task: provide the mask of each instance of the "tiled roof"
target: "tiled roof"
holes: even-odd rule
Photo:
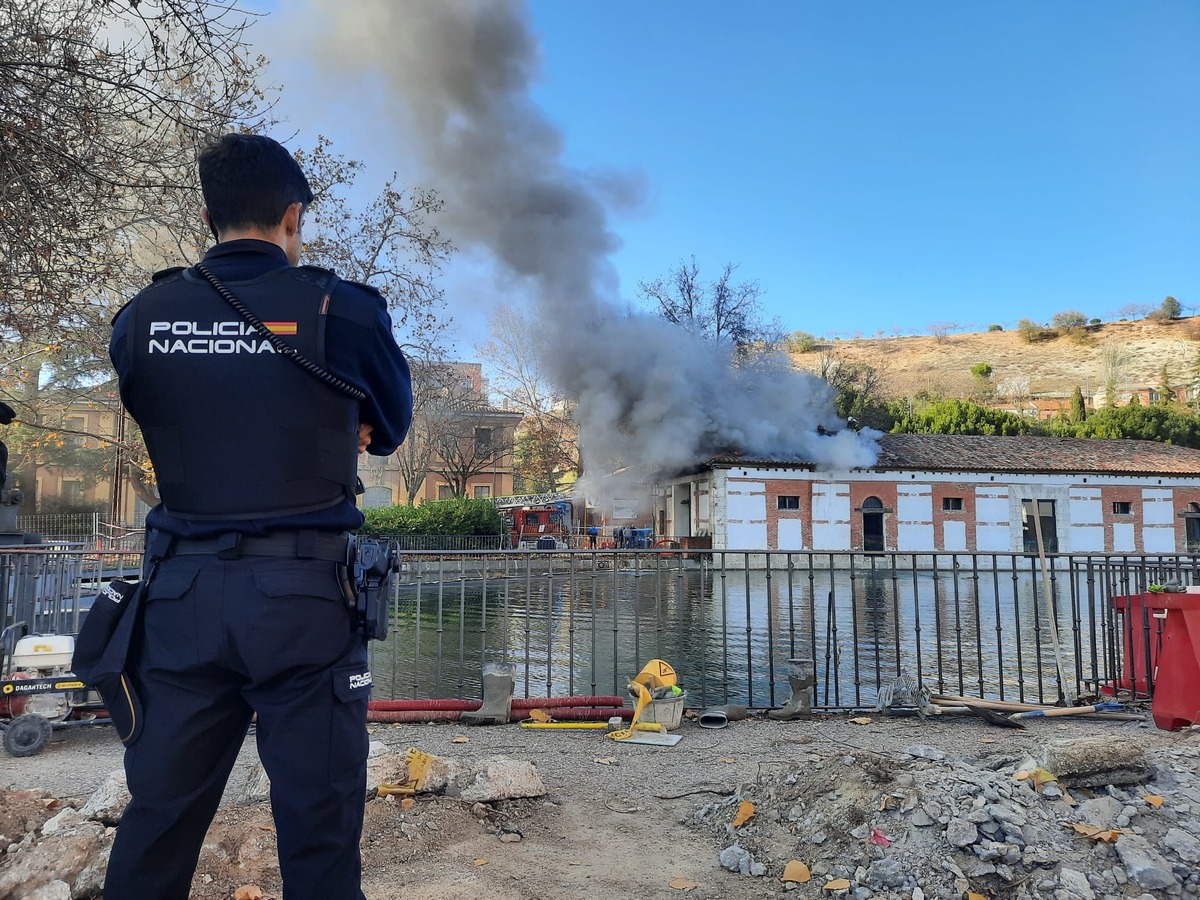
[[[1200,477],[1200,450],[1141,440],[1060,438],[1037,436],[999,436],[900,434],[885,434],[880,440],[880,452],[874,470],[957,471],[1011,473],[1082,473],[1148,475],[1190,475]],[[718,465],[759,465],[813,467],[805,460],[758,459],[734,454],[723,454],[711,461]]]

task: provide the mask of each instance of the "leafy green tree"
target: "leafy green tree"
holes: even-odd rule
[[[1178,412],[1167,407],[1157,406],[1144,406],[1132,403],[1123,407],[1102,409],[1094,412],[1084,421],[1072,427],[1070,431],[1071,436],[1090,438],[1119,438],[1157,441],[1187,447],[1200,448],[1200,421],[1194,416]]]
[[[801,330],[797,330],[790,335],[791,348],[794,352],[801,353],[807,353],[816,350],[819,346],[819,342],[815,336],[808,332]]]
[[[989,363],[981,362],[971,367],[971,374],[978,379],[988,379],[993,373],[993,369]]]
[[[1018,321],[1017,328],[1020,338],[1026,343],[1037,343],[1053,339],[1058,334],[1055,330],[1047,328],[1028,318],[1023,318]]]
[[[933,401],[920,408],[912,407],[901,414],[892,430],[897,433],[991,435],[1011,436],[1033,433],[1034,427],[1030,421],[1013,413],[984,406],[973,402],[954,399]]]
[[[1164,298],[1160,307],[1160,311],[1163,316],[1168,319],[1178,318],[1181,313],[1181,305],[1174,297],[1169,295]]]
[[[1051,321],[1052,326],[1062,332],[1064,332],[1070,329],[1085,326],[1087,322],[1087,318],[1085,314],[1077,310],[1066,310],[1055,313]]]

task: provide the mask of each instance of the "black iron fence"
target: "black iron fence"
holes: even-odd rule
[[[653,657],[672,663],[693,707],[735,702],[751,707],[779,707],[790,697],[789,660],[813,659],[818,679],[811,699],[816,708],[866,708],[903,672],[936,692],[1037,702],[1096,695],[1151,696],[1162,622],[1151,588],[1200,584],[1200,556],[1089,555],[1048,557],[1044,573],[1036,556],[1020,554],[940,554],[936,555],[787,553],[656,548],[650,551],[503,552],[490,549],[406,552],[392,599],[392,627],[388,640],[370,645],[377,698],[478,698],[483,664],[501,662],[513,667],[522,697],[625,694],[627,680]],[[24,620],[32,631],[74,633],[101,581],[137,574],[139,555],[75,549],[0,551],[0,627]]]
[[[481,666],[500,661],[516,667],[519,692],[527,696],[624,693],[626,681],[650,658],[665,658],[678,671],[693,706],[737,702],[753,707],[780,706],[790,695],[788,660],[807,657],[816,663],[815,707],[854,708],[873,705],[879,691],[904,671],[937,692],[1038,702],[1110,692],[1150,694],[1161,625],[1148,590],[1156,584],[1200,584],[1200,558],[1189,556],[1053,556],[1042,573],[1037,558],[1021,554],[952,554],[940,555],[780,553],[656,549],[653,553],[622,551],[487,554],[409,553],[394,599],[392,637],[373,647],[373,668],[380,696],[421,698],[478,697]]]

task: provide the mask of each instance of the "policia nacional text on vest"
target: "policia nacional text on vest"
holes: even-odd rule
[[[155,469],[163,506],[174,516],[196,520],[232,520],[286,516],[329,508],[354,497],[357,463],[358,403],[285,359],[194,270],[172,269],[160,273],[119,315],[133,315],[125,348],[133,357],[125,393],[138,406],[129,410],[140,424]],[[325,331],[337,275],[322,268],[303,266],[278,270],[254,280],[235,283],[238,297],[271,331],[325,369]],[[180,398],[193,398],[183,409]]]

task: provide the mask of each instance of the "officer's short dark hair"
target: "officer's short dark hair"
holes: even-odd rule
[[[199,172],[204,199],[210,219],[218,231],[255,227],[268,229],[278,225],[288,207],[297,202],[309,205],[313,195],[307,179],[297,162],[281,144],[265,136],[234,133],[223,136],[204,149],[199,158]]]

